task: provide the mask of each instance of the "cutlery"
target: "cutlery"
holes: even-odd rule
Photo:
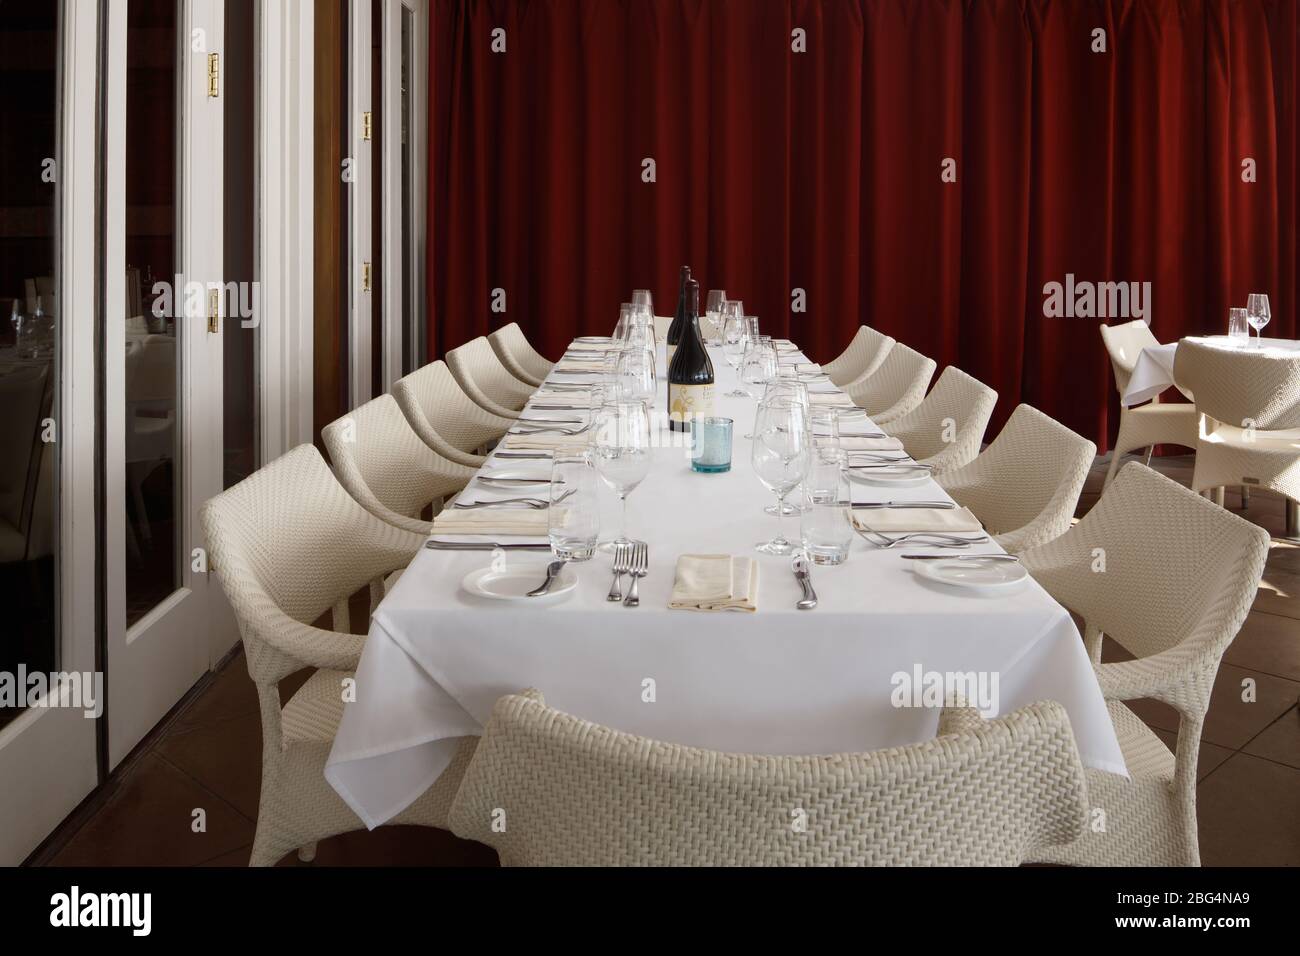
[[[884,439],[890,437],[881,432],[850,432],[840,431],[840,437],[844,438]],[[866,451],[850,451],[848,457],[852,458],[861,455],[870,455],[874,453]]]
[[[567,559],[557,559],[549,564],[546,571],[546,577],[543,583],[538,587],[526,593],[527,597],[535,597],[545,595],[550,589],[560,572],[566,564]]]
[[[525,418],[521,417],[518,421],[524,423],[530,423],[548,425],[554,425],[569,424],[580,425],[585,423],[584,420],[578,419],[548,418],[541,417],[531,418]]]
[[[503,487],[517,487],[523,485],[550,485],[550,478],[513,478],[495,477],[480,475],[475,477],[477,481],[491,485],[499,485]]]
[[[925,471],[932,470],[932,465],[900,459],[892,462],[881,462],[866,464],[852,465],[848,466],[850,471],[857,471],[874,469],[893,468],[904,468]]]
[[[549,433],[558,434],[568,436],[573,436],[581,434],[589,430],[590,424],[579,428],[568,428],[558,427],[550,428],[544,427],[512,428],[509,434],[522,436]]]
[[[431,539],[425,543],[425,548],[433,550],[466,551],[520,550],[525,551],[551,551],[550,543],[500,543],[488,541],[480,542],[456,542]]]
[[[797,609],[804,610],[816,608],[818,601],[817,596],[811,584],[810,565],[805,555],[799,554],[794,557],[792,564],[792,569],[797,580],[801,587],[804,596],[796,604]]]
[[[854,510],[917,508],[951,510],[957,507],[955,503],[943,501],[887,501],[885,502],[858,502],[851,504]]]
[[[904,463],[913,461],[909,455],[903,454],[896,456],[887,455],[882,453],[858,452],[847,454],[848,460],[863,459],[874,462],[895,463]]]
[[[888,549],[916,538],[924,538],[942,543],[935,546],[952,547],[965,547],[971,544],[984,543],[989,540],[987,535],[983,534],[973,537],[967,537],[939,532],[913,532],[892,536],[877,532],[855,527],[854,530],[872,545],[882,549]]]
[[[575,411],[580,410],[586,411],[590,409],[590,405],[547,404],[531,404],[527,407],[531,410]]]
[[[626,607],[639,607],[638,585],[641,578],[645,577],[648,569],[648,543],[639,541],[632,544],[632,556],[628,571],[632,579],[627,595],[622,603]]]
[[[553,371],[558,374],[576,376],[585,376],[602,375],[603,371],[576,369],[568,369],[560,367],[556,367]]]
[[[528,497],[509,498],[496,500],[480,500],[468,502],[454,502],[453,507],[461,509],[467,509],[499,506],[516,503],[522,503],[531,508],[538,509],[545,509],[552,503],[557,503],[576,493],[576,488],[564,492],[552,502],[540,498]]]
[[[549,452],[520,452],[500,451],[495,453],[494,458],[499,459],[534,460],[549,460],[553,458],[553,453]]]
[[[630,553],[628,546],[620,544],[616,548],[613,563],[613,579],[610,590],[607,596],[607,601],[616,602],[622,600],[621,585],[622,575],[628,571]]]
[[[999,561],[1020,562],[1019,556],[1007,554],[983,554],[979,555],[971,554],[954,555],[926,554],[901,554],[900,558],[912,560],[976,560]]]

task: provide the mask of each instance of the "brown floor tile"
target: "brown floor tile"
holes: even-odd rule
[[[82,827],[53,860],[55,866],[116,866],[195,865],[252,841],[253,824],[171,765],[151,754],[146,754],[131,771],[105,807]],[[192,811],[198,807],[206,810],[206,833],[192,832]]]
[[[1202,740],[1199,747],[1197,763],[1197,776],[1198,782],[1205,779],[1209,774],[1235,753],[1231,750]],[[1172,752],[1176,752],[1177,742],[1177,734],[1172,731],[1155,729],[1155,732]]]
[[[1238,750],[1293,705],[1300,694],[1300,683],[1231,665],[1225,664],[1220,667],[1211,696],[1211,700],[1202,736],[1205,741]],[[1252,702],[1243,702],[1242,680],[1252,677],[1256,683],[1256,699]]]
[[[1295,574],[1300,574],[1300,544],[1289,540],[1280,540],[1275,538],[1271,543],[1268,559],[1268,566]]]
[[[241,653],[236,655],[214,676],[211,684],[168,729],[168,733],[184,733],[197,727],[210,725],[217,722],[260,713],[255,685],[249,676],[245,659]]]
[[[1198,786],[1198,826],[1202,863],[1207,866],[1293,866],[1300,862],[1300,812],[1300,770],[1244,754],[1236,754]]]
[[[1224,662],[1300,682],[1300,622],[1288,617],[1252,610],[1224,656]]]
[[[1283,763],[1296,768],[1300,768],[1300,708],[1293,707],[1248,743],[1244,749],[1246,753]]]
[[[180,733],[169,734],[157,744],[155,753],[231,804],[250,820],[256,821],[260,791],[261,755],[261,732],[260,715],[251,715],[221,721]]]

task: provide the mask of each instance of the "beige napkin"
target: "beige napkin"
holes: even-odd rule
[[[854,524],[858,529],[889,534],[903,532],[979,532],[983,530],[982,525],[969,509],[961,507],[952,509],[900,508],[861,509],[852,511]]]
[[[583,390],[556,390],[543,387],[533,394],[533,398],[545,400],[544,404],[566,404],[591,406],[591,393]]]
[[[758,577],[758,562],[748,557],[735,557],[728,555],[680,555],[676,565],[675,578],[669,608],[704,611],[725,610],[755,611]]]
[[[548,533],[548,513],[546,509],[461,509],[447,508],[435,517],[432,526],[434,533],[536,536],[545,537]]]
[[[902,441],[894,437],[876,438],[847,435],[840,435],[840,447],[847,452],[862,451],[903,451]]]
[[[810,403],[820,405],[831,405],[852,408],[856,407],[851,399],[845,393],[810,392],[809,397]]]
[[[617,344],[611,342],[603,343],[593,343],[573,342],[568,347],[567,351],[572,352],[595,352],[602,353],[618,348]]]
[[[588,438],[586,434],[574,436],[555,433],[541,433],[530,435],[507,434],[497,447],[513,450],[537,450],[572,451],[577,452],[587,448]]]

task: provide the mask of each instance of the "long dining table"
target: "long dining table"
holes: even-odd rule
[[[856,536],[846,563],[812,568],[819,604],[813,611],[795,608],[802,593],[788,558],[757,553],[754,544],[774,536],[777,519],[763,510],[775,500],[751,469],[749,432],[758,400],[733,396],[739,380],[718,349],[709,349],[716,375],[715,414],[734,419],[733,467],[723,474],[694,473],[683,443],[665,440],[654,449],[649,474],[628,498],[630,536],[648,543],[648,573],[640,583],[640,608],[608,602],[612,560],[605,553],[576,566],[578,585],[563,601],[542,606],[472,597],[461,580],[493,559],[488,552],[421,549],[374,612],[357,673],[354,699],[347,702],[325,771],[328,781],[368,827],[379,826],[405,809],[445,771],[464,736],[480,735],[494,702],[503,695],[537,687],[550,705],[603,725],[665,741],[730,752],[785,754],[859,752],[920,742],[936,734],[940,708],[920,705],[918,686],[951,674],[985,681],[993,690],[985,716],[1004,714],[1039,700],[1058,700],[1068,713],[1084,766],[1127,776],[1126,766],[1095,674],[1071,615],[1032,580],[1013,594],[978,596],[921,578],[901,548],[881,549]],[[676,562],[682,553],[753,556],[759,563],[756,613],[669,609]],[[905,490],[853,485],[857,502],[951,500],[933,480]],[[479,474],[549,475],[547,460],[503,459],[493,452]],[[618,532],[617,501],[611,491],[601,502],[603,537]],[[571,412],[536,409],[563,399],[533,397],[525,416],[571,418]],[[511,551],[506,560],[530,563],[540,575],[549,556]],[[561,362],[546,384],[592,383],[592,375],[564,375]],[[877,431],[864,412],[843,424],[845,434]],[[502,494],[473,479],[461,495],[480,500]],[[968,549],[973,553],[1003,553],[991,540]],[[785,534],[795,540],[798,517],[785,518]],[[818,392],[834,388],[826,378],[809,386]],[[808,362],[802,354],[789,352],[782,361]]]

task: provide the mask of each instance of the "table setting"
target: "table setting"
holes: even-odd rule
[[[553,706],[603,724],[657,739],[733,752],[796,754],[862,751],[916,742],[934,736],[939,709],[900,706],[894,699],[900,675],[993,673],[998,692],[984,707],[990,717],[1045,698],[1062,702],[1070,716],[1085,765],[1120,774],[1127,772],[1101,693],[1074,622],[903,449],[828,381],[794,343],[762,337],[755,318],[727,300],[712,325],[710,404],[686,432],[672,431],[664,346],[650,334],[648,308],[624,308],[613,336],[576,339],[472,481],[434,520],[432,534],[375,612],[357,673],[357,700],[347,704],[326,769],[327,779],[369,828],[390,820],[438,778],[462,737],[479,734],[497,697],[537,686]]]

